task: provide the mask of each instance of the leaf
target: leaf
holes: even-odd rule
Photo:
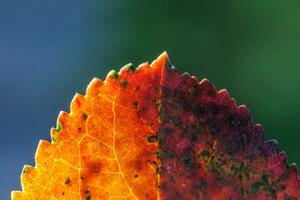
[[[197,78],[186,73],[181,75],[170,63],[167,54],[164,53],[150,65],[144,63],[136,69],[130,64],[123,67],[119,73],[113,71],[109,73],[105,81],[94,79],[89,85],[85,96],[76,94],[71,104],[71,113],[61,112],[57,121],[57,128],[52,128],[51,132],[52,142],[40,141],[36,154],[36,167],[25,166],[21,175],[22,191],[12,191],[12,200],[54,200],[58,199],[73,200],[131,199],[136,200],[152,199],[171,200],[175,199],[202,200],[254,199],[265,200],[273,199],[288,200],[300,199],[300,183],[295,165],[288,165],[285,152],[278,152],[277,142],[265,141],[262,125],[254,125],[251,115],[246,106],[238,106],[225,89],[217,91],[206,78],[198,82]]]

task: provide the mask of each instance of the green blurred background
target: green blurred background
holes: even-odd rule
[[[0,106],[0,119],[1,131],[0,154],[1,165],[0,176],[0,191],[1,199],[9,199],[11,189],[20,189],[19,176],[24,164],[34,164],[34,155],[39,139],[49,139],[50,126],[55,126],[57,116],[60,110],[69,110],[69,104],[76,91],[84,93],[86,86],[94,76],[104,79],[109,69],[117,69],[129,62],[137,64],[155,59],[159,54],[166,50],[175,66],[182,72],[186,71],[201,78],[205,77],[212,81],[218,89],[227,88],[238,103],[248,105],[256,123],[260,123],[264,126],[267,139],[275,138],[279,141],[280,149],[287,152],[289,162],[300,163],[300,128],[299,124],[300,114],[300,40],[300,0],[261,0],[241,1],[236,0],[202,1],[178,1],[174,0],[148,1],[81,1],[77,0],[71,1],[10,1],[2,0],[0,4],[0,87],[1,91]]]

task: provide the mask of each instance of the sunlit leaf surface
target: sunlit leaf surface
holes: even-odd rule
[[[256,200],[300,200],[300,181],[297,177],[297,168],[293,165],[288,165],[285,153],[279,153],[276,142],[264,140],[263,127],[253,124],[252,117],[245,105],[237,106],[235,100],[231,98],[226,90],[217,91],[207,79],[199,80],[188,74],[180,74],[170,63],[167,54],[164,53],[150,65],[146,63],[142,64],[136,69],[129,64],[122,68],[120,72],[111,71],[104,82],[98,79],[92,80],[85,95],[76,94],[71,104],[71,113],[61,112],[57,121],[57,127],[51,130],[52,142],[41,140],[36,153],[36,166],[25,166],[21,175],[22,191],[12,191],[12,200],[101,200],[109,199],[156,200],[239,200],[243,199]]]

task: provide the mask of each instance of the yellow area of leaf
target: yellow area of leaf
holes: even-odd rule
[[[125,66],[117,75],[115,71],[109,74],[104,82],[95,78],[89,85],[85,96],[76,94],[71,104],[70,113],[60,112],[58,119],[58,127],[51,129],[52,142],[41,140],[35,156],[36,166],[25,166],[21,176],[22,191],[12,191],[12,200],[65,200],[120,199],[134,200],[141,199],[159,199],[159,192],[158,188],[159,178],[157,171],[159,167],[159,161],[156,155],[158,149],[157,142],[148,143],[147,137],[156,134],[159,120],[157,115],[155,120],[152,115],[159,112],[157,105],[143,105],[143,102],[136,102],[143,99],[146,91],[154,91],[153,82],[159,84],[161,73],[168,58],[166,52],[150,65],[145,63],[133,72],[129,66]],[[135,108],[143,106],[151,110],[143,115],[146,117],[140,117]]]

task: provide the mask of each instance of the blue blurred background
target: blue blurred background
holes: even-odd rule
[[[220,89],[226,87],[239,104],[247,104],[253,114],[255,122],[264,124],[267,139],[276,138],[280,144],[280,149],[287,152],[289,162],[300,163],[300,128],[299,124],[300,114],[300,0],[265,0],[237,1],[233,0],[205,1],[190,1],[162,0],[144,1],[133,0],[128,2],[115,0],[105,1],[60,1],[54,0],[46,1],[30,0],[24,1],[0,0],[0,123],[1,127],[0,158],[0,199],[9,199],[11,190],[20,189],[19,178],[24,163],[34,165],[34,155],[39,139],[50,139],[49,132],[51,126],[55,126],[57,116],[60,110],[69,111],[69,104],[76,91],[83,93],[90,80],[95,76],[104,79],[108,71],[113,68],[117,69],[129,62],[136,64],[154,59],[163,51],[167,50],[173,64],[182,72],[187,71],[201,78],[207,77]]]

